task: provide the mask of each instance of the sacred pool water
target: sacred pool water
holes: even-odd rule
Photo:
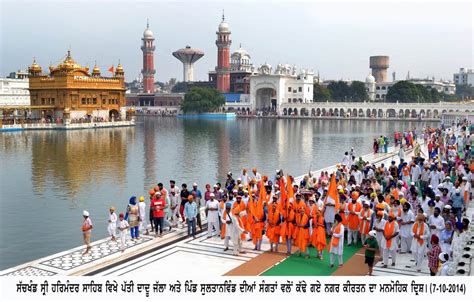
[[[427,124],[414,122],[370,121],[242,119],[228,121],[206,120],[178,120],[174,118],[139,117],[136,127],[69,131],[40,131],[0,133],[0,206],[1,241],[0,250],[0,270],[51,254],[82,245],[82,209],[90,211],[94,227],[91,240],[101,239],[107,236],[106,226],[109,206],[116,206],[118,212],[124,211],[131,195],[146,195],[148,190],[161,181],[168,187],[170,178],[176,180],[177,184],[197,182],[202,191],[206,183],[224,182],[226,173],[231,170],[237,179],[242,167],[257,167],[262,174],[272,175],[278,167],[295,176],[334,164],[341,160],[344,152],[354,146],[357,156],[372,152],[373,138],[385,133],[393,143],[393,132],[413,128],[421,129]]]

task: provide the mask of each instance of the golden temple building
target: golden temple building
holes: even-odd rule
[[[42,69],[34,60],[32,64],[29,68],[29,87],[31,103],[32,107],[41,107],[42,111],[36,111],[35,115],[42,115],[37,117],[43,117],[53,119],[61,118],[66,120],[71,119],[80,119],[101,118],[105,120],[119,119],[117,118],[125,119],[125,82],[123,66],[119,63],[114,72],[113,77],[105,77],[101,76],[100,70],[96,64],[90,75],[88,67],[83,67],[77,64],[72,58],[69,50],[64,61],[57,66],[49,66],[49,75],[42,74]]]

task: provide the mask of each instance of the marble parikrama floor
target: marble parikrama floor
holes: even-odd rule
[[[65,275],[126,275],[136,271],[153,274],[166,269],[167,274],[175,272],[179,275],[184,271],[188,274],[202,275],[204,271],[208,275],[234,275],[238,273],[242,275],[254,275],[261,274],[277,264],[288,260],[285,254],[268,255],[268,253],[253,251],[253,246],[251,242],[244,242],[244,247],[248,253],[233,256],[231,250],[223,252],[223,240],[215,237],[207,239],[203,233],[196,239],[185,239],[188,230],[184,228],[178,228],[160,238],[155,238],[151,236],[144,236],[138,241],[127,240],[127,250],[123,253],[119,252],[119,242],[111,242],[109,238],[103,239],[92,243],[92,252],[88,255],[82,257],[83,246],[23,264],[0,272],[0,276],[42,276]],[[383,162],[388,164],[391,160],[397,158],[392,147],[390,154],[370,154],[363,156],[364,160],[379,164]],[[262,251],[270,250],[266,237],[262,246]],[[253,270],[241,266],[253,259],[255,260],[247,265]],[[259,258],[261,261],[258,268],[253,266]],[[391,272],[380,270],[379,274],[391,274]],[[332,166],[323,170],[332,171],[336,166]],[[410,157],[412,152],[410,149],[406,154],[406,158]],[[312,171],[313,175],[319,175],[320,171]],[[204,222],[205,220],[203,213],[201,213]]]

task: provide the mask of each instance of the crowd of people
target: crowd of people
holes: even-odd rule
[[[116,230],[120,231],[121,249],[125,249],[125,238],[129,230],[132,240],[138,240],[141,234],[153,233],[159,238],[167,229],[188,227],[188,236],[196,237],[197,228],[203,230],[202,219],[207,217],[207,237],[217,236],[224,240],[224,251],[232,248],[234,256],[245,252],[241,243],[252,240],[255,250],[261,250],[264,237],[270,242],[270,252],[296,253],[310,259],[309,247],[313,245],[319,259],[323,259],[323,250],[328,249],[331,267],[343,265],[344,247],[362,242],[370,276],[378,253],[383,267],[396,266],[397,255],[410,253],[415,261],[415,268],[419,273],[426,257],[431,275],[447,275],[446,263],[452,259],[454,245],[461,240],[470,223],[464,214],[471,197],[471,186],[474,180],[474,155],[471,146],[474,135],[468,133],[467,122],[454,125],[450,128],[423,128],[423,141],[428,147],[428,154],[423,154],[414,131],[407,131],[395,139],[401,150],[397,163],[394,159],[389,166],[366,162],[360,157],[357,161],[354,149],[346,153],[334,172],[323,171],[318,175],[307,174],[299,181],[279,168],[273,176],[261,175],[255,167],[249,173],[245,168],[236,179],[230,171],[224,183],[206,184],[203,193],[195,182],[190,189],[184,182],[179,189],[174,180],[170,180],[167,188],[161,183],[149,190],[147,197],[131,197],[124,213],[119,213],[119,222],[114,208],[110,208],[109,225],[108,230],[112,240],[116,240]],[[83,229],[87,254],[90,249],[90,232],[93,226],[88,214],[85,210]],[[405,150],[409,147],[414,155],[405,161]]]

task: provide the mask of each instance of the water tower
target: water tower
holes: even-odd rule
[[[372,75],[374,76],[376,83],[385,82],[389,81],[388,80],[387,75],[387,70],[389,67],[389,56],[371,56],[370,59],[370,67],[372,70]]]
[[[172,53],[174,57],[175,57],[183,63],[183,81],[186,82],[192,82],[193,80],[193,67],[194,63],[202,57],[204,56],[204,52],[200,50],[196,49],[193,49],[189,46],[184,47],[186,48],[180,49]]]

